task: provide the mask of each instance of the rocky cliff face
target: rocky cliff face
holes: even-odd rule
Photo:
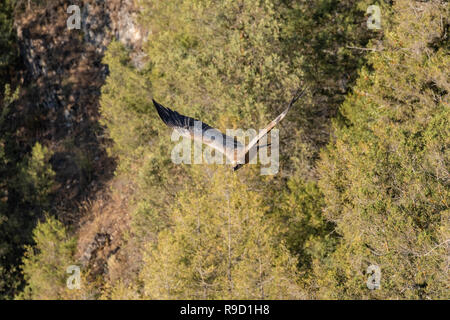
[[[132,0],[91,0],[77,1],[81,12],[81,29],[68,30],[67,21],[70,15],[66,12],[71,1],[50,1],[48,5],[27,10],[16,23],[17,32],[22,59],[26,67],[26,85],[37,86],[39,98],[37,102],[49,109],[58,109],[62,110],[60,119],[67,127],[71,127],[78,110],[90,102],[94,102],[91,98],[102,84],[107,74],[107,66],[100,64],[105,50],[110,41],[115,38],[134,50],[136,58],[142,56],[139,50],[145,37],[144,33],[136,24],[137,11],[134,6]]]
[[[136,23],[138,12],[133,0],[49,0],[46,5],[25,5],[15,23],[23,66],[22,93],[12,120],[17,128],[17,138],[27,149],[37,141],[48,146],[54,153],[51,162],[56,175],[57,189],[54,193],[52,203],[56,215],[65,223],[79,225],[83,215],[80,209],[80,203],[92,203],[102,193],[114,170],[114,160],[107,156],[105,149],[108,143],[98,122],[99,116],[99,99],[102,87],[108,74],[108,66],[102,63],[102,58],[109,43],[115,38],[133,50],[133,60],[136,66],[141,67],[145,58],[140,49],[146,38],[145,32]],[[85,248],[80,248],[90,257],[85,262],[89,262],[100,247],[110,245],[110,241],[99,241],[99,237],[94,229],[90,234],[93,239],[85,239]],[[81,29],[68,30],[67,19],[72,15],[67,12],[68,5],[79,5],[81,13]],[[104,230],[102,238],[109,239],[108,230]]]

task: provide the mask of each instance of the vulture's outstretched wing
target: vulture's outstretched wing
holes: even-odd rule
[[[224,154],[231,162],[235,162],[236,154],[242,153],[245,149],[243,145],[235,139],[224,134],[218,130],[204,123],[199,120],[182,115],[175,111],[165,107],[153,100],[155,106],[160,117],[166,125],[179,131],[184,136],[192,138],[194,140],[205,144]]]
[[[240,159],[240,163],[234,167],[234,171],[242,167],[242,163],[248,163],[250,159],[249,158],[249,154],[256,155],[256,153],[249,151],[254,151],[253,149],[258,147],[259,140],[271,131],[275,125],[276,125],[285,117],[289,110],[292,106],[298,99],[304,95],[305,90],[298,89],[288,106],[283,112],[272,121],[252,139],[246,147],[243,155],[244,159]]]

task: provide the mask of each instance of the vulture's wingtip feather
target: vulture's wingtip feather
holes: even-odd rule
[[[171,116],[169,110],[157,102],[153,99],[152,100],[154,105],[160,117],[163,121],[164,123],[168,125],[170,124]]]

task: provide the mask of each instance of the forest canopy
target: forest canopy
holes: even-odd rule
[[[0,4],[2,94],[0,106],[0,297],[24,299],[448,299],[448,251],[450,232],[450,133],[449,78],[450,63],[448,29],[449,6],[447,1],[375,1],[363,0],[159,1],[138,1],[137,25],[146,31],[146,40],[135,47],[116,40],[111,41],[98,64],[107,67],[101,88],[91,96],[99,102],[92,137],[107,136],[100,145],[114,161],[113,175],[99,182],[102,191],[64,211],[56,211],[61,175],[57,165],[62,145],[79,146],[76,142],[49,143],[37,136],[24,141],[18,128],[6,123],[29,91],[38,89],[10,74],[11,70],[28,68],[18,62],[18,40],[8,32],[13,29],[13,17],[23,15],[22,9],[14,13],[11,0]],[[294,105],[280,125],[280,169],[276,175],[260,175],[260,165],[248,165],[235,172],[228,166],[213,164],[176,164],[171,161],[171,130],[163,124],[151,101],[155,99],[180,113],[201,120],[225,132],[226,128],[262,128],[282,112],[298,87],[306,88],[306,95]],[[73,151],[82,178],[95,185],[94,160]],[[81,287],[73,290],[67,287],[67,268],[73,264],[82,268]],[[381,11],[381,29],[368,29],[366,8],[375,3]],[[372,291],[367,285],[374,267],[380,269],[379,287]],[[75,81],[70,73],[65,90]]]

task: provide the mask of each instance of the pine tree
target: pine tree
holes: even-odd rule
[[[342,237],[336,251],[329,257],[327,266],[317,264],[316,269],[322,289],[322,297],[345,298],[447,298],[446,278],[449,220],[448,200],[450,193],[448,182],[450,131],[449,95],[450,85],[448,75],[450,60],[448,53],[448,38],[441,18],[449,15],[448,3],[441,1],[424,2],[400,0],[395,2],[390,16],[392,23],[385,26],[383,48],[370,56],[371,71],[367,68],[362,69],[357,85],[341,108],[342,120],[335,123],[335,139],[323,154],[320,169],[321,178],[319,184],[325,195],[325,216],[337,225],[336,230]],[[366,283],[369,275],[365,272],[370,265],[377,265],[381,270],[381,290],[367,290]]]
[[[36,244],[35,246],[27,246],[26,251],[24,255],[22,268],[27,284],[22,294],[17,298],[28,299],[61,299],[69,295],[69,290],[66,285],[68,274],[65,272],[70,265],[75,264],[73,256],[75,251],[76,243],[75,239],[69,236],[64,226],[59,221],[52,217],[47,217],[45,222],[38,223],[37,227],[33,231],[33,238]]]
[[[261,195],[251,190],[228,171],[219,169],[210,176],[211,183],[205,183],[200,179],[178,194],[177,201],[172,210],[173,226],[160,233],[156,245],[149,244],[144,255],[144,267],[141,273],[144,297],[152,299],[277,299],[303,297],[302,293],[297,285],[296,260],[290,255],[283,242],[278,242],[277,230],[273,222],[266,216],[266,209],[261,204]]]

